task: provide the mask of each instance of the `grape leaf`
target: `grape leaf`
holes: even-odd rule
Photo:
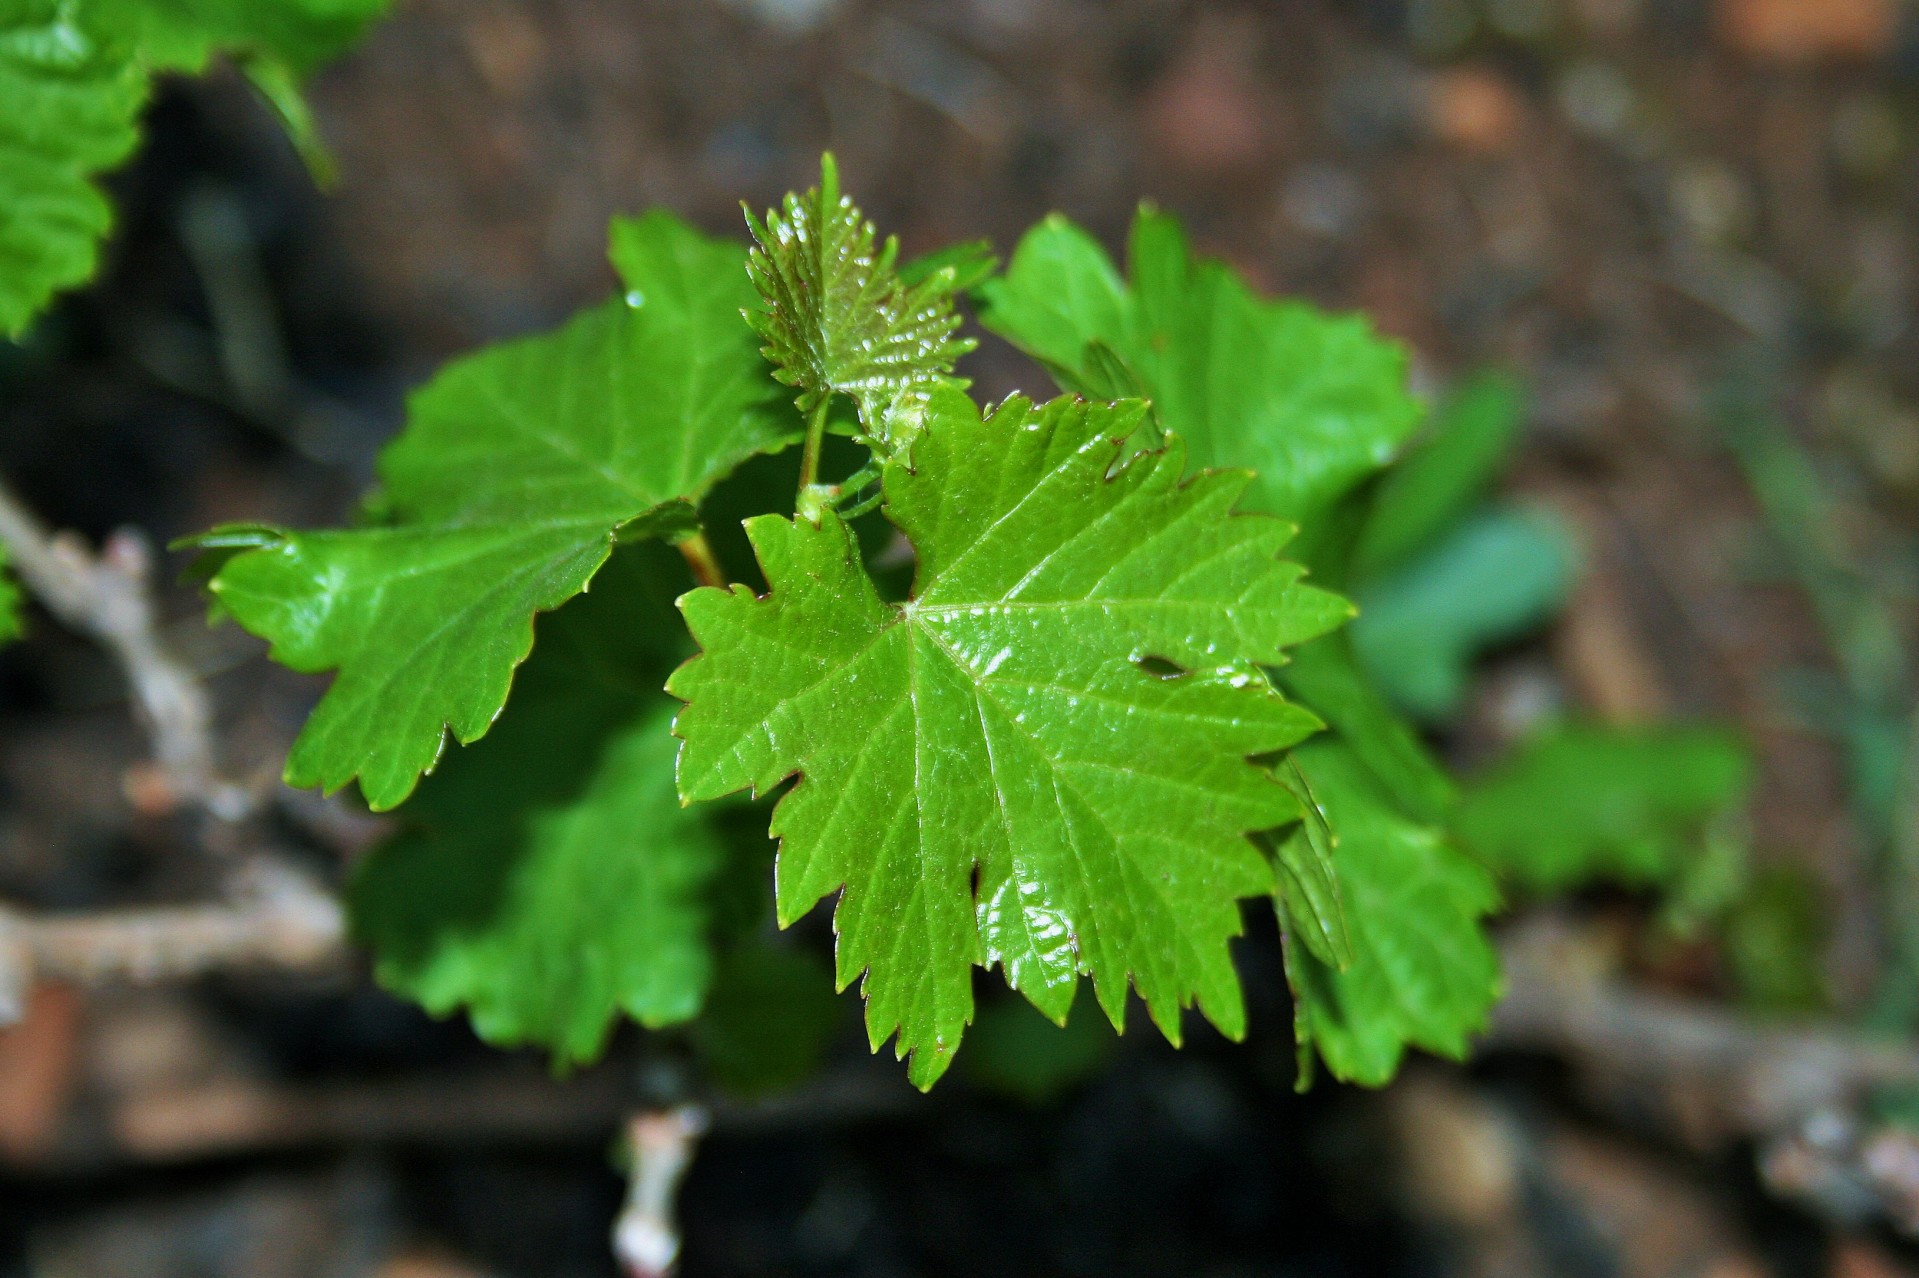
[[[1520,438],[1524,409],[1520,391],[1511,378],[1497,373],[1482,373],[1469,378],[1451,392],[1433,416],[1427,434],[1386,473],[1372,493],[1369,514],[1352,550],[1351,571],[1355,580],[1377,576],[1427,547],[1484,498]]]
[[[875,228],[841,192],[834,158],[823,155],[820,183],[803,195],[788,194],[781,210],[746,219],[758,246],[749,254],[749,272],[766,305],[749,316],[780,381],[799,390],[798,407],[807,415],[821,409],[834,392],[847,394],[857,402],[868,439],[888,450],[902,442],[888,428],[886,410],[903,392],[940,383],[975,342],[952,336],[960,321],[951,302],[963,269],[969,279],[978,274],[977,248],[961,246],[953,261],[938,261],[914,271],[916,283],[905,283],[896,269],[898,243],[892,236],[879,245]]]
[[[1310,1075],[1310,1052],[1315,1050],[1336,1078],[1376,1086],[1391,1079],[1408,1044],[1452,1057],[1464,1056],[1470,1035],[1481,1026],[1499,991],[1497,958],[1478,920],[1499,904],[1492,877],[1433,828],[1405,818],[1349,745],[1327,738],[1297,749],[1291,757],[1308,779],[1339,839],[1334,859],[1351,935],[1353,959],[1343,970],[1332,967],[1307,947],[1288,942],[1285,961],[1295,996],[1296,1035],[1300,1044],[1302,1084]]]
[[[276,86],[275,107],[296,126],[304,117],[290,82],[351,43],[385,6],[387,0],[0,0],[0,186],[0,336],[17,336],[54,295],[91,277],[100,245],[112,222],[111,209],[94,179],[126,159],[138,142],[137,119],[156,71],[202,72],[216,51],[237,55],[263,86]]]
[[[1163,426],[1185,438],[1195,463],[1206,466],[1251,466],[1257,473],[1247,508],[1305,522],[1390,458],[1418,421],[1421,411],[1406,389],[1407,359],[1401,346],[1378,337],[1363,317],[1327,315],[1301,302],[1260,300],[1234,272],[1217,262],[1194,259],[1176,220],[1143,208],[1132,226],[1129,286],[1095,240],[1063,217],[1052,215],[1024,236],[1005,275],[981,285],[982,323],[1040,360],[1070,389],[1104,398],[1132,380],[1145,389]]]
[[[1549,512],[1495,506],[1463,521],[1423,551],[1378,579],[1367,581],[1353,591],[1361,613],[1349,630],[1354,652],[1374,683],[1405,712],[1421,720],[1434,721],[1453,715],[1465,693],[1472,660],[1485,649],[1528,633],[1558,611],[1570,589],[1577,568],[1575,543],[1564,523]]]
[[[1229,1036],[1243,1031],[1244,1009],[1226,943],[1240,929],[1236,898],[1271,890],[1271,871],[1245,835],[1298,819],[1291,793],[1247,757],[1287,748],[1318,725],[1276,693],[1257,666],[1344,618],[1345,602],[1300,583],[1300,569],[1275,557],[1289,531],[1280,521],[1229,514],[1248,477],[1204,472],[1181,484],[1181,444],[1115,464],[1144,406],[1010,400],[984,419],[957,389],[930,392],[925,429],[884,468],[885,511],[919,555],[915,591],[904,605],[883,601],[863,568],[849,527],[829,510],[817,522],[761,516],[747,527],[770,591],[698,589],[680,601],[702,653],[674,674],[667,689],[689,703],[679,716],[681,793],[690,800],[773,787],[795,772],[805,777],[776,808],[778,915],[787,924],[844,886],[835,917],[841,985],[864,972],[869,1035],[876,1047],[895,1031],[913,1082],[928,1087],[948,1066],[972,1011],[970,967],[995,964],[1045,1014],[1063,1018],[1082,972],[1117,1025],[1130,976],[1157,1026],[1177,1042],[1180,1006],[1195,1002]]]
[[[655,547],[622,548],[599,574],[591,592],[538,620],[536,651],[519,674],[512,703],[488,738],[451,756],[403,810],[404,831],[375,850],[356,873],[348,899],[355,933],[373,952],[379,982],[441,1016],[466,1005],[478,1034],[496,1044],[546,1043],[561,1063],[587,1062],[599,1054],[620,1012],[651,1027],[686,1020],[700,1011],[712,970],[708,889],[728,852],[712,811],[682,808],[673,780],[672,701],[659,690],[664,673],[687,646],[680,626],[662,622],[676,578]]]
[[[1534,893],[1556,893],[1598,877],[1642,885],[1667,882],[1683,868],[1683,858],[1699,845],[1698,835],[1707,821],[1741,803],[1752,774],[1748,753],[1736,735],[1715,728],[1573,726],[1552,731],[1527,743],[1468,787],[1456,814],[1454,826],[1463,844],[1519,885]]]
[[[349,531],[248,533],[256,545],[223,564],[210,583],[219,604],[244,627],[272,642],[274,659],[304,672],[339,671],[293,747],[286,774],[289,785],[335,790],[357,775],[370,806],[382,810],[401,802],[438,756],[448,727],[463,744],[482,736],[505,701],[514,669],[530,650],[534,613],[553,609],[585,588],[616,540],[690,530],[694,501],[746,457],[790,443],[798,427],[757,358],[739,310],[752,302],[738,246],[706,238],[663,213],[614,227],[615,255],[628,291],[550,334],[506,343],[454,363],[411,399],[408,428],[381,456],[383,522]]]
[[[60,0],[0,0],[0,145],[0,336],[17,336],[55,293],[84,281],[93,273],[99,242],[111,224],[111,209],[92,177],[122,162],[137,145],[136,117],[146,95],[146,78],[123,47],[111,43]]]

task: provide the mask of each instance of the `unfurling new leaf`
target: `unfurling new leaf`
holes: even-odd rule
[[[951,302],[964,277],[977,280],[981,255],[976,248],[949,261],[923,264],[909,284],[896,269],[898,243],[891,237],[880,243],[874,226],[840,190],[836,164],[830,155],[823,157],[820,184],[802,195],[788,194],[781,209],[756,220],[748,209],[747,223],[758,245],[749,256],[749,273],[766,306],[748,316],[780,381],[799,390],[798,407],[807,416],[823,410],[830,396],[840,392],[856,400],[865,436],[884,452],[904,443],[888,420],[888,410],[903,393],[945,381],[957,359],[975,346],[973,340],[953,336],[960,322]]]
[[[1205,472],[1182,483],[1182,445],[1117,462],[1144,406],[1012,400],[983,418],[959,390],[933,390],[923,431],[884,468],[885,511],[919,556],[912,598],[889,604],[869,580],[848,527],[828,511],[817,524],[767,515],[748,524],[770,591],[697,589],[681,605],[702,653],[673,676],[668,689],[689,703],[679,716],[681,793],[697,800],[803,777],[777,808],[779,918],[789,923],[836,889],[841,984],[865,974],[869,1032],[876,1046],[895,1031],[915,1082],[927,1087],[947,1068],[972,1013],[971,967],[1000,964],[1010,983],[1050,1016],[1063,1019],[1081,973],[1117,1024],[1130,981],[1163,1031],[1177,1042],[1180,1006],[1196,1003],[1229,1036],[1244,1031],[1244,1009],[1226,944],[1240,929],[1237,900],[1272,890],[1272,872],[1247,836],[1300,818],[1294,794],[1250,758],[1291,747],[1318,725],[1274,690],[1259,667],[1345,618],[1344,601],[1301,583],[1299,568],[1278,559],[1287,525],[1231,512],[1248,478]]]

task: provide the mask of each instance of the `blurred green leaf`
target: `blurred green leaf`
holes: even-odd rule
[[[1453,822],[1463,844],[1525,890],[1543,895],[1563,891],[1597,878],[1633,885],[1669,884],[1682,871],[1684,858],[1698,854],[1704,828],[1714,817],[1743,803],[1752,769],[1746,748],[1736,735],[1714,728],[1664,726],[1643,728],[1573,726],[1557,729],[1521,745],[1511,756],[1469,785]]]
[[[7,558],[4,546],[0,546],[0,644],[10,642],[22,636],[24,625],[21,610],[23,600],[19,589],[7,567]]]
[[[1443,720],[1456,712],[1467,688],[1471,662],[1482,650],[1532,631],[1561,607],[1576,573],[1576,547],[1570,532],[1552,513],[1506,508],[1486,510],[1455,526],[1439,540],[1382,578],[1370,580],[1355,591],[1360,614],[1350,628],[1353,649],[1366,672],[1399,708],[1423,721]]]
[[[831,968],[824,960],[796,947],[751,938],[724,952],[703,1012],[688,1030],[706,1074],[727,1090],[747,1098],[785,1091],[814,1075],[847,1008],[834,993]]]
[[[900,282],[908,288],[915,288],[950,268],[951,276],[943,286],[949,293],[956,295],[971,291],[993,275],[1000,263],[989,240],[979,239],[954,244],[926,253],[903,264],[898,271]]]
[[[1469,378],[1452,391],[1435,414],[1427,433],[1382,478],[1373,495],[1366,524],[1356,540],[1350,570],[1354,582],[1379,575],[1427,547],[1488,494],[1508,460],[1522,432],[1524,400],[1518,384],[1507,375],[1485,372]]]
[[[977,1084],[1039,1107],[1052,1101],[1098,1074],[1112,1057],[1119,1038],[1106,1019],[1089,1010],[1056,1025],[1025,1000],[1004,998],[983,1004],[969,1036],[969,1049],[962,1065],[968,1077]]]
[[[56,293],[86,281],[96,270],[99,246],[111,226],[113,213],[95,180],[130,156],[138,141],[138,118],[156,72],[202,73],[217,53],[237,57],[287,124],[304,154],[317,155],[317,141],[297,88],[299,78],[352,43],[386,6],[387,0],[0,0],[0,337],[17,336]]]
[[[1759,873],[1722,921],[1720,934],[1725,957],[1742,1004],[1758,1013],[1781,1016],[1810,1015],[1827,1010],[1828,1000],[1821,974],[1828,930],[1821,886],[1802,870],[1777,866]]]

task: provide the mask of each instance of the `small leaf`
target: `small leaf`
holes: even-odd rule
[[[912,259],[899,268],[899,280],[910,289],[944,274],[946,292],[956,295],[971,291],[993,275],[1000,263],[989,241],[980,239],[953,244]]]
[[[1295,1022],[1305,1080],[1315,1051],[1337,1078],[1375,1087],[1390,1080],[1408,1046],[1456,1058],[1465,1055],[1471,1035],[1483,1025],[1499,989],[1498,961],[1479,921],[1499,904],[1492,877],[1433,828],[1405,818],[1349,746],[1324,739],[1295,750],[1293,757],[1311,784],[1340,840],[1334,860],[1352,939],[1353,961],[1343,970],[1334,969],[1306,947],[1288,943],[1285,962],[1295,997]]]
[[[1690,727],[1627,728],[1567,727],[1531,741],[1468,787],[1454,824],[1462,843],[1528,892],[1550,895],[1598,878],[1643,885],[1666,883],[1681,869],[1681,859],[1697,848],[1706,822],[1742,802],[1750,777],[1749,754],[1736,736],[1718,729]]]
[[[1184,437],[1196,465],[1253,467],[1257,474],[1246,507],[1305,523],[1389,459],[1415,426],[1421,412],[1406,390],[1407,360],[1402,347],[1379,338],[1360,316],[1332,317],[1302,303],[1262,301],[1236,274],[1217,262],[1194,259],[1178,223],[1144,208],[1133,225],[1130,288],[1092,237],[1061,216],[1052,215],[1022,238],[1006,274],[981,286],[982,322],[1054,370],[1064,388],[1099,397],[1121,385],[1119,370],[1142,385],[1163,427]]]
[[[1512,379],[1499,373],[1480,373],[1456,388],[1434,415],[1428,434],[1383,476],[1370,501],[1370,514],[1352,552],[1351,573],[1356,581],[1376,576],[1429,546],[1487,494],[1521,436],[1524,408],[1520,389]]]
[[[335,790],[357,775],[370,806],[381,810],[399,803],[439,755],[447,728],[464,744],[484,734],[506,699],[513,672],[532,644],[532,618],[583,591],[618,539],[682,534],[693,527],[693,503],[743,459],[790,443],[799,427],[758,360],[738,310],[751,301],[738,246],[705,238],[664,214],[614,226],[614,251],[629,293],[583,314],[555,333],[502,344],[455,363],[411,399],[408,428],[381,456],[383,523],[360,530],[280,534],[272,544],[232,556],[211,581],[213,595],[240,624],[273,643],[273,658],[301,672],[339,671],[293,748],[287,767],[288,784]]]
[[[1353,957],[1351,939],[1339,893],[1335,855],[1336,837],[1306,778],[1293,760],[1287,759],[1277,774],[1299,802],[1303,820],[1279,842],[1275,850],[1276,893],[1282,918],[1289,935],[1297,936],[1319,960],[1341,970],[1349,966]]]
[[[1456,712],[1466,690],[1472,660],[1487,648],[1528,634],[1556,613],[1565,600],[1577,570],[1576,546],[1565,524],[1549,512],[1500,507],[1484,511],[1452,528],[1442,539],[1382,578],[1366,582],[1355,594],[1360,613],[1350,629],[1353,651],[1375,684],[1404,711],[1423,721],[1443,720]]]
[[[653,1027],[686,1020],[700,1011],[711,974],[708,890],[728,852],[711,814],[681,807],[673,782],[672,702],[657,690],[663,672],[685,648],[684,634],[660,621],[673,593],[656,549],[623,549],[602,571],[592,593],[539,620],[536,652],[520,673],[514,701],[488,739],[455,754],[402,811],[404,831],[375,850],[355,875],[349,898],[354,932],[373,951],[380,984],[443,1016],[464,1005],[481,1037],[499,1045],[544,1044],[563,1065],[597,1058],[619,1014]]]
[[[973,275],[978,265],[969,257],[930,266],[910,285],[896,272],[897,240],[878,242],[875,228],[840,190],[836,165],[831,154],[823,156],[821,183],[803,195],[788,194],[780,211],[769,210],[760,221],[747,211],[747,223],[758,245],[749,256],[749,272],[765,306],[748,314],[780,381],[799,390],[798,407],[808,415],[821,408],[833,393],[844,393],[856,400],[867,437],[885,452],[905,442],[888,429],[886,409],[901,395],[946,381],[957,358],[974,348],[974,341],[952,336],[960,321],[951,304],[962,266]]]
[[[778,917],[788,924],[843,886],[835,918],[840,983],[865,974],[869,1035],[876,1047],[896,1030],[914,1082],[927,1087],[947,1068],[972,1013],[970,967],[1000,963],[1013,986],[1054,1019],[1064,1017],[1082,972],[1117,1025],[1131,978],[1159,1028],[1177,1042],[1181,1007],[1195,1002],[1229,1036],[1243,1031],[1244,1011],[1226,943],[1240,928],[1236,899],[1271,890],[1271,873],[1245,835],[1298,820],[1298,803],[1249,757],[1288,748],[1317,723],[1277,694],[1257,667],[1343,618],[1344,602],[1300,583],[1300,569],[1276,558],[1289,530],[1276,520],[1231,515],[1246,476],[1204,472],[1183,483],[1180,444],[1115,465],[1144,406],[1010,400],[985,419],[957,389],[931,391],[926,422],[910,453],[885,465],[885,511],[919,555],[913,597],[893,605],[876,593],[848,527],[830,510],[816,524],[767,515],[747,524],[770,594],[701,589],[680,600],[702,654],[674,674],[668,690],[689,702],[679,717],[681,794],[697,800],[804,776],[776,808]],[[1149,657],[1177,669],[1167,676],[1145,667]]]

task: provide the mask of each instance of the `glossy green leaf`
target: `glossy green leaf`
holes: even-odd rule
[[[506,343],[454,363],[411,399],[407,429],[381,456],[381,523],[357,530],[278,534],[225,562],[210,584],[218,602],[242,625],[272,642],[274,659],[301,671],[339,671],[302,732],[287,763],[288,784],[336,789],[357,776],[371,807],[399,804],[438,756],[448,728],[463,743],[482,736],[505,701],[513,672],[533,643],[532,618],[582,591],[618,539],[688,531],[699,496],[746,457],[790,442],[797,424],[757,357],[739,309],[752,303],[739,247],[702,236],[663,213],[614,227],[614,254],[629,291],[547,335]]]
[[[1302,1081],[1310,1076],[1310,1053],[1315,1051],[1337,1078],[1372,1086],[1389,1082],[1408,1046],[1458,1058],[1465,1054],[1472,1034],[1482,1027],[1499,990],[1498,960],[1480,921],[1500,900],[1491,875],[1432,827],[1407,819],[1357,755],[1342,742],[1322,739],[1294,751],[1293,758],[1310,783],[1339,839],[1334,858],[1352,941],[1353,960],[1342,970],[1331,966],[1305,946],[1288,943],[1285,962],[1295,997],[1295,1024],[1302,1057]]]
[[[1455,713],[1465,695],[1472,660],[1486,649],[1528,634],[1559,610],[1572,586],[1577,567],[1576,548],[1568,528],[1550,512],[1495,507],[1463,521],[1408,562],[1354,590],[1360,614],[1350,629],[1353,650],[1368,675],[1397,707],[1421,720],[1438,721]]]
[[[201,72],[215,53],[227,53],[262,69],[263,83],[283,87],[275,106],[286,116],[297,98],[292,81],[350,44],[385,6],[387,0],[0,0],[0,336],[17,336],[56,293],[91,278],[113,214],[95,179],[128,158],[138,142],[137,121],[154,72]]]
[[[1182,446],[1115,463],[1144,406],[1010,400],[984,420],[960,391],[933,390],[924,431],[884,473],[885,511],[919,555],[913,597],[896,605],[877,594],[846,524],[828,511],[817,525],[767,515],[747,525],[770,591],[698,589],[680,602],[703,654],[674,674],[668,690],[690,702],[679,718],[681,794],[697,800],[804,776],[776,809],[778,917],[789,923],[844,886],[835,917],[841,984],[865,974],[869,1034],[876,1047],[896,1030],[914,1082],[927,1087],[947,1068],[972,1013],[971,967],[995,962],[1042,1012],[1063,1018],[1081,972],[1117,1024],[1131,979],[1160,1028],[1177,1042],[1180,1007],[1195,1002],[1228,1035],[1243,1031],[1244,1009],[1226,943],[1240,928],[1236,899],[1271,889],[1271,872],[1245,834],[1295,821],[1300,810],[1288,791],[1247,757],[1285,749],[1317,724],[1279,696],[1257,667],[1343,618],[1344,602],[1300,583],[1300,569],[1276,557],[1289,532],[1280,521],[1230,514],[1247,481],[1243,474],[1205,473],[1181,483]]]
[[[596,1058],[621,1013],[651,1027],[686,1020],[699,1012],[712,971],[707,891],[727,852],[710,812],[681,807],[674,784],[673,702],[659,690],[665,672],[688,645],[669,615],[673,576],[654,547],[624,549],[601,573],[591,593],[540,619],[535,653],[520,673],[513,703],[484,742],[456,751],[402,811],[403,831],[374,851],[355,875],[348,900],[356,937],[373,951],[379,982],[441,1016],[465,1006],[479,1035],[500,1045],[543,1044],[564,1064]]]
[[[1516,884],[1535,893],[1559,892],[1600,877],[1637,885],[1666,882],[1682,868],[1680,859],[1697,850],[1703,825],[1741,802],[1750,780],[1750,759],[1738,737],[1723,730],[1695,727],[1632,728],[1577,726],[1555,730],[1520,746],[1514,754],[1469,786],[1453,822],[1462,843]]]
[[[1407,391],[1407,357],[1400,345],[1381,339],[1361,316],[1330,316],[1301,302],[1261,300],[1236,273],[1217,262],[1194,258],[1176,221],[1144,208],[1133,225],[1129,287],[1093,238],[1061,216],[1052,216],[1024,236],[1005,275],[981,286],[982,322],[1046,364],[1067,388],[1099,398],[1135,378],[1152,401],[1161,426],[1183,437],[1197,466],[1250,466],[1258,474],[1246,500],[1249,509],[1305,522],[1393,456],[1419,420],[1420,410]]]
[[[835,161],[823,156],[821,182],[803,195],[787,195],[782,208],[756,220],[749,210],[746,220],[758,245],[749,256],[749,272],[766,305],[750,317],[780,381],[799,390],[798,405],[803,414],[820,409],[834,392],[856,400],[867,436],[885,450],[902,443],[885,410],[907,389],[930,387],[946,379],[958,357],[974,347],[973,340],[953,337],[960,322],[952,303],[962,268],[975,277],[978,264],[968,257],[932,265],[909,285],[896,270],[898,243],[891,236],[881,243],[873,226],[840,190]]]
[[[1501,373],[1480,373],[1454,389],[1437,411],[1425,436],[1381,478],[1370,503],[1370,512],[1352,553],[1351,571],[1355,580],[1373,577],[1427,548],[1487,495],[1520,438],[1525,405],[1517,383]]]

